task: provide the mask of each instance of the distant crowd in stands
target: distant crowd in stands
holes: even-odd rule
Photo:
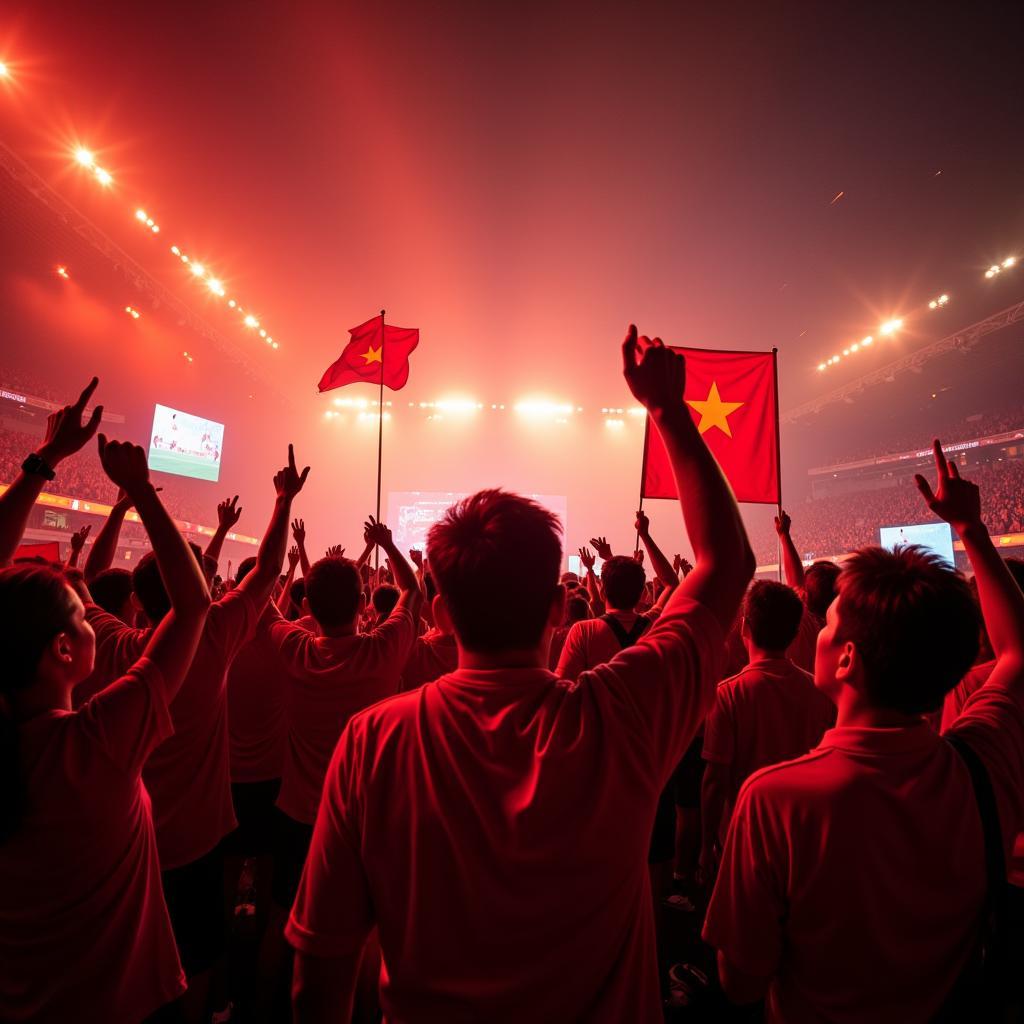
[[[702,1020],[924,1024],[935,1021],[1020,1021],[1024,1002],[1024,601],[1022,565],[1003,561],[984,523],[982,493],[934,441],[934,470],[915,478],[913,520],[927,510],[957,531],[974,574],[970,581],[921,548],[860,547],[845,564],[801,564],[802,521],[776,520],[787,582],[752,581],[756,562],[732,492],[684,402],[685,357],[630,327],[621,348],[623,379],[660,434],[672,469],[693,563],[663,553],[641,512],[634,521],[645,555],[615,555],[603,536],[580,549],[583,577],[563,572],[561,524],[546,508],[505,490],[484,490],[452,506],[430,530],[426,551],[400,552],[387,525],[369,516],[355,561],[339,545],[312,562],[294,506],[308,480],[289,444],[287,463],[273,477],[274,506],[257,554],[220,581],[221,546],[242,515],[235,498],[219,503],[216,534],[203,551],[183,539],[152,482],[143,448],[98,434],[101,410],[84,417],[99,380],[49,418],[46,434],[0,499],[0,1020],[207,1024],[211,1019],[304,1024],[368,1024],[379,1021],[662,1023],[669,1005]],[[92,441],[117,499],[88,551],[77,543],[73,564],[12,560],[44,482]],[[250,871],[260,953],[249,990],[232,987],[225,964],[235,885]],[[128,509],[136,509],[153,547],[129,575],[110,566]],[[671,964],[669,909],[703,921],[693,958]]]

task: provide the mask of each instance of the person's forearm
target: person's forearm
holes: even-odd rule
[[[804,567],[789,530],[779,535],[781,546],[786,583],[793,589],[803,589],[805,581]]]
[[[587,570],[586,577],[586,585],[592,608],[595,612],[599,612],[603,603],[603,597],[600,591],[598,580],[595,572],[592,568]]]
[[[70,552],[65,564],[65,568],[76,568],[78,564],[81,549],[72,545]]]
[[[411,565],[392,540],[381,545],[390,560],[395,582],[401,591],[420,593],[416,575]]]
[[[735,498],[716,461],[701,438],[688,410],[680,404],[652,414],[672,467],[686,528],[698,565],[702,562],[713,565],[717,570],[734,571],[739,575],[755,563]]]
[[[291,598],[291,592],[296,570],[296,566],[293,562],[289,567],[288,573],[283,587],[280,594],[277,599],[276,606],[283,615],[287,615],[290,608]]]
[[[367,563],[374,549],[374,543],[367,542],[363,550],[356,563],[357,566],[361,566]]]
[[[719,845],[722,815],[724,810],[725,794],[724,787],[716,776],[719,770],[719,766],[708,763],[706,766],[701,788],[701,811],[702,849],[709,854]]]
[[[22,471],[11,486],[0,497],[0,566],[5,566],[10,563],[21,541],[32,508],[43,488],[45,481],[43,477],[37,474],[28,474]]]
[[[297,545],[299,552],[299,563],[302,573],[302,578],[305,579],[309,575],[311,567],[310,561],[305,546],[304,539],[297,541]]]
[[[157,564],[172,609],[180,615],[205,614],[210,598],[204,575],[189,546],[169,515],[152,485],[148,483],[139,493],[132,495],[135,507],[150,539]]]
[[[669,561],[654,541],[649,532],[640,534],[640,538],[646,549],[657,578],[667,587],[675,587],[678,583],[678,577]]]
[[[1017,657],[1024,665],[1024,596],[993,543],[984,525],[980,523],[961,532],[960,536],[974,572],[984,623],[996,658]]]
[[[119,536],[127,510],[115,506],[103,524],[96,537],[85,563],[84,572],[87,581],[91,581],[102,572],[106,571],[112,565],[116,551]]]
[[[218,563],[222,552],[223,545],[229,531],[229,527],[225,525],[218,525],[217,529],[209,542],[204,554]]]

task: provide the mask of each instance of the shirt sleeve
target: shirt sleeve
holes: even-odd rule
[[[410,653],[416,638],[416,623],[408,605],[399,602],[386,620],[367,634],[367,639],[373,646],[375,652],[385,663],[397,665],[404,664]]]
[[[213,642],[224,654],[227,661],[232,660],[241,647],[253,637],[260,615],[260,611],[245,590],[236,589],[229,592],[220,600],[211,605],[205,628],[206,634],[212,638]]]
[[[632,723],[640,741],[651,757],[661,785],[665,784],[702,722],[713,699],[723,656],[723,632],[715,616],[695,600],[681,600],[674,603],[636,644],[617,653],[613,659],[582,673],[578,681],[580,686],[596,687],[611,699],[610,717],[617,722]]]
[[[288,669],[297,675],[305,664],[307,647],[315,640],[314,634],[304,627],[285,619],[276,608],[268,612],[264,622],[268,638],[278,651]]]
[[[360,791],[363,746],[350,723],[343,732],[329,766],[312,839],[298,891],[285,930],[286,939],[299,952],[318,957],[339,957],[349,955],[360,948],[374,924],[374,911],[369,883],[361,858]]]
[[[996,799],[1007,861],[1009,863],[1017,834],[1024,830],[1024,695],[1020,692],[1022,680],[1015,680],[1015,690],[1008,687],[985,685],[971,694],[954,724],[944,735],[958,737],[969,745],[985,765]]]
[[[731,691],[727,684],[718,685],[714,702],[706,720],[702,756],[703,760],[721,764],[731,764],[735,756],[734,728],[732,710]]]
[[[740,970],[757,978],[768,978],[775,975],[781,959],[783,944],[783,924],[786,914],[785,890],[780,880],[786,878],[786,868],[777,850],[786,848],[775,841],[775,830],[766,811],[766,800],[758,798],[757,791],[748,783],[742,789],[730,822],[719,871],[702,932],[703,939],[719,951]]]
[[[154,748],[174,733],[166,697],[166,684],[158,665],[146,656],[134,664],[126,674],[100,691],[80,708],[77,721],[84,734],[102,747],[113,762],[126,773],[139,774],[147,758]]]
[[[576,681],[586,668],[584,633],[581,623],[575,623],[570,628],[565,640],[555,673],[561,679]]]

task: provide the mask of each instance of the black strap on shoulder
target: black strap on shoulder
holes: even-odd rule
[[[622,649],[634,645],[650,626],[650,620],[642,615],[637,617],[631,629],[627,631],[617,617],[610,613],[601,616],[601,621],[605,622],[616,637]]]
[[[1005,953],[1007,896],[1007,878],[1002,833],[994,791],[987,771],[981,759],[969,744],[954,734],[945,737],[967,767],[970,775],[983,830],[987,879],[986,920],[991,922],[993,934],[987,936],[987,954],[997,959]]]

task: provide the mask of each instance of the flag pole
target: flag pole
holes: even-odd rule
[[[645,420],[645,432],[641,474],[639,499],[638,506],[638,512],[643,512],[644,488],[644,484],[646,477],[646,472],[649,434],[650,428],[650,414],[648,413]],[[639,529],[637,531],[634,554],[639,551],[640,543]]]
[[[381,322],[381,364],[378,409],[379,418],[378,427],[378,453],[376,499],[376,519],[379,524],[381,517],[382,458],[384,380],[385,364],[385,312],[383,308],[380,312]],[[379,547],[375,547],[374,572],[379,575]]]
[[[778,367],[778,347],[772,347],[774,383],[774,401],[776,444],[776,459],[778,510],[780,521],[783,513],[781,464],[781,442],[779,402]],[[783,581],[782,550],[781,536],[777,536],[777,573],[779,582]]]

